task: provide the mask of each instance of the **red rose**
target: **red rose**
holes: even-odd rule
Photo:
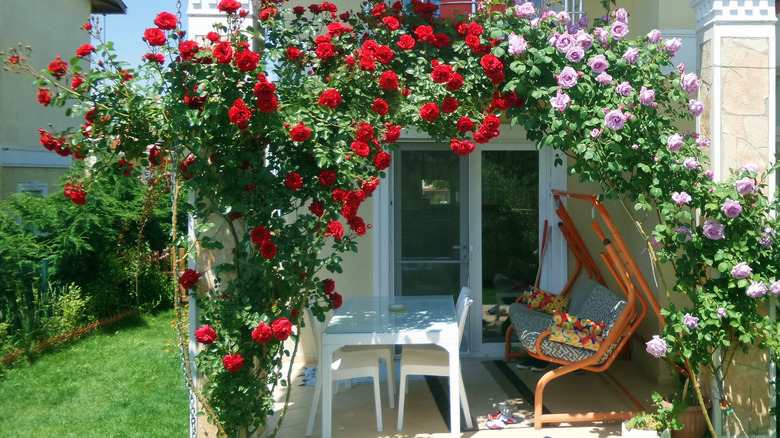
[[[293,12],[297,15],[300,15],[304,13],[305,12],[305,8],[302,6],[296,6],[293,8]]]
[[[473,121],[468,117],[467,116],[463,116],[457,123],[457,129],[461,132],[465,132],[473,130],[475,125]]]
[[[229,111],[229,116],[231,123],[240,124],[238,123],[247,122],[250,118],[252,113],[241,98],[235,100],[233,105]]]
[[[134,167],[133,163],[129,162],[123,158],[118,161],[118,165],[120,170],[124,176],[128,176],[131,175]],[[184,171],[188,171],[185,167]],[[182,165],[185,163],[183,161]],[[182,170],[180,167],[180,171]]]
[[[195,41],[187,40],[189,41],[184,41],[179,44],[179,51],[181,55],[182,60],[191,60],[200,49],[199,45]]]
[[[342,224],[339,221],[331,220],[326,228],[326,237],[330,236],[334,236],[335,240],[341,240],[343,236],[343,232],[344,232]]]
[[[320,95],[318,103],[319,105],[326,106],[331,109],[335,109],[342,101],[342,97],[337,89],[327,89]]]
[[[442,105],[442,111],[445,113],[450,114],[454,112],[458,109],[459,105],[459,103],[457,99],[450,97],[445,97],[443,102]]]
[[[355,153],[357,155],[362,157],[366,157],[370,154],[370,149],[368,145],[364,142],[356,141],[351,144],[351,148]]]
[[[231,14],[236,12],[241,6],[240,2],[236,0],[221,0],[218,5],[218,10],[222,12],[226,12],[227,14]]]
[[[484,28],[478,23],[474,22],[470,22],[468,25],[467,30],[468,34],[473,35],[482,35],[484,32]]]
[[[267,7],[260,12],[259,16],[260,20],[265,21],[266,21],[271,17],[277,15],[278,13],[277,9],[273,7]]]
[[[276,339],[280,341],[286,340],[292,333],[292,325],[290,321],[286,318],[283,317],[278,319],[272,323],[273,334]]]
[[[454,72],[448,81],[446,87],[450,91],[454,91],[458,90],[462,87],[463,83],[463,78],[458,72]]]
[[[500,126],[500,118],[493,114],[489,114],[483,121],[483,125],[487,128],[488,131],[497,131]]]
[[[274,95],[269,99],[258,99],[256,103],[259,110],[264,113],[270,113],[276,111],[278,107],[278,100]]]
[[[377,49],[376,54],[377,59],[383,64],[389,64],[394,57],[394,53],[387,45],[382,45]]]
[[[223,365],[228,372],[235,372],[239,370],[243,367],[244,358],[239,354],[235,354],[231,355],[226,355],[223,359]],[[222,0],[224,1],[233,1],[235,0]]]
[[[452,139],[450,147],[455,153],[461,156],[465,156],[471,153],[475,149],[475,145],[467,140],[460,141],[456,139]]]
[[[321,217],[324,213],[324,207],[321,201],[313,201],[309,206],[309,208],[310,212],[316,216]]]
[[[149,153],[148,157],[149,163],[153,166],[157,166],[161,164],[164,156],[161,151],[159,147],[156,145],[149,149]]]
[[[212,53],[218,63],[223,64],[228,64],[231,62],[233,54],[233,49],[229,42],[225,41],[219,43],[213,48]]]
[[[17,55],[11,55],[8,60],[10,64],[15,65],[16,65],[21,61],[21,57]]]
[[[261,254],[264,259],[272,259],[276,255],[277,251],[277,246],[270,240],[264,240],[260,246]]]
[[[285,181],[284,185],[293,190],[301,190],[303,183],[301,176],[296,172],[289,172],[285,177]]]
[[[388,125],[387,130],[382,138],[383,141],[390,144],[397,142],[400,137],[400,133],[401,125]]]
[[[429,122],[433,122],[438,118],[440,113],[438,105],[434,103],[430,102],[425,104],[420,108],[419,113],[422,119]]]
[[[52,95],[49,89],[40,87],[38,89],[37,97],[37,101],[41,104],[45,106],[47,106],[51,103]]]
[[[404,50],[409,50],[413,49],[416,43],[414,39],[414,38],[407,34],[405,34],[400,37],[398,42],[397,43],[398,47]]]
[[[85,44],[81,46],[75,51],[76,56],[82,58],[88,56],[94,51],[95,51],[95,47],[93,45],[89,44]]]
[[[361,123],[357,129],[356,136],[356,140],[364,142],[368,142],[374,138],[374,131],[373,126],[367,123]]]
[[[67,71],[68,65],[67,63],[63,61],[60,55],[56,55],[56,59],[49,64],[48,70],[52,76],[58,79],[65,75]]]
[[[387,7],[387,5],[383,3],[380,3],[372,8],[371,13],[372,16],[376,17],[380,17],[384,15],[386,11]]]
[[[252,338],[257,342],[262,343],[266,343],[270,341],[273,336],[273,331],[272,327],[264,322],[260,322],[257,328],[252,331],[251,334]]]
[[[359,235],[357,236],[362,236],[366,234],[367,228],[365,222],[362,218],[358,216],[355,216],[348,220],[349,227]]]
[[[327,279],[322,280],[322,288],[324,293],[328,295],[332,294],[334,292],[335,288],[335,281],[329,278],[325,278]]]
[[[478,36],[474,35],[468,35],[465,39],[465,45],[473,49],[478,48],[480,47],[481,43],[480,39]]]
[[[440,49],[448,46],[452,43],[451,42],[448,36],[444,33],[438,33],[434,35],[433,45],[438,48]]]
[[[384,17],[382,20],[385,25],[391,30],[395,30],[399,28],[399,22],[397,18],[392,16],[387,16],[389,17]]]
[[[452,76],[453,72],[452,66],[445,64],[439,64],[434,67],[431,73],[431,77],[435,83],[444,83],[449,81]]]
[[[256,245],[261,245],[265,241],[271,240],[271,232],[262,226],[257,226],[251,231],[250,236],[252,242]]]
[[[175,30],[178,24],[178,20],[176,16],[170,13],[166,12],[160,12],[156,17],[153,23],[163,30]]]
[[[86,200],[85,199],[86,194],[81,185],[73,185],[69,183],[66,183],[64,192],[64,196],[70,198],[73,203],[81,206],[85,205]]]
[[[488,77],[492,78],[497,75],[502,73],[504,65],[495,55],[490,54],[486,54],[481,58],[480,63]]]
[[[417,35],[417,41],[422,42],[434,42],[434,37],[433,30],[430,26],[422,25],[417,27],[414,31],[415,35]]]
[[[342,203],[340,202],[345,202],[346,197],[346,193],[344,190],[340,189],[334,189],[332,193],[332,198],[335,202]]]
[[[275,92],[276,87],[274,83],[268,81],[263,74],[261,81],[260,79],[253,87],[253,95],[259,99],[269,99],[273,97]]]
[[[165,45],[166,41],[166,36],[164,32],[158,28],[148,28],[144,33],[143,39],[151,46],[161,46]]]
[[[204,344],[211,344],[215,342],[216,338],[216,331],[207,324],[195,330],[195,335],[197,342]]]
[[[143,55],[142,60],[149,62],[156,62],[162,65],[164,63],[165,59],[164,54],[147,53]]]
[[[188,269],[179,277],[179,282],[182,287],[186,289],[192,289],[197,283],[201,276],[198,272],[192,269]]]
[[[376,177],[372,177],[370,181],[363,182],[361,185],[361,190],[367,195],[371,195],[376,189],[380,183],[380,180]]]
[[[386,115],[389,111],[389,107],[388,103],[384,100],[380,98],[376,98],[374,102],[371,107],[375,112],[382,116]]]
[[[290,136],[292,141],[301,142],[308,140],[311,136],[311,130],[307,128],[301,121],[299,124],[292,128],[290,132]]]
[[[336,55],[335,48],[331,43],[327,42],[322,42],[317,45],[316,51],[317,57],[323,61]]]
[[[333,293],[330,297],[332,301],[334,310],[335,309],[337,309],[341,307],[343,303],[343,297],[338,293]]]
[[[383,170],[389,167],[392,159],[390,155],[386,152],[382,151],[374,158],[374,164],[377,170]]]
[[[399,88],[398,78],[397,74],[391,70],[383,72],[379,79],[379,85],[382,89],[389,90],[395,90]]]
[[[79,87],[84,83],[84,77],[77,74],[76,73],[71,80],[71,90],[75,90]]]
[[[82,26],[82,27],[85,31],[90,32],[92,29],[92,24],[89,22],[88,22],[83,25]]]
[[[260,55],[249,50],[245,50],[240,52],[235,55],[235,62],[237,66],[240,71],[245,72],[254,71],[257,67]]]
[[[482,131],[478,131],[473,133],[474,142],[479,144],[483,144],[489,142],[489,138],[486,137]]]
[[[286,56],[293,61],[297,62],[302,53],[298,48],[294,47],[288,47],[286,51]]]
[[[325,170],[320,171],[318,178],[321,185],[325,187],[329,187],[335,183],[337,178],[337,174],[333,171],[328,169],[323,169]]]

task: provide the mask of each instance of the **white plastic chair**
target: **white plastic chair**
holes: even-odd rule
[[[337,385],[340,380],[364,377],[372,377],[374,386],[374,392],[377,427],[378,432],[383,431],[380,395],[379,368],[379,359],[384,359],[387,366],[387,372],[389,404],[391,409],[395,407],[394,400],[395,375],[394,366],[394,353],[392,344],[385,346],[347,346],[340,349],[335,353],[331,365],[331,385]],[[321,370],[322,365],[318,360],[316,385],[306,432],[307,437],[312,435],[314,422],[323,384]],[[313,331],[318,359],[320,357],[321,345],[321,334],[326,324],[320,322],[307,310],[309,324]],[[335,390],[338,386],[331,386],[331,390]]]
[[[405,395],[408,391],[407,380],[407,375],[419,375],[449,377],[449,355],[447,351],[435,345],[410,345],[403,347],[400,365],[400,378],[399,401],[397,430],[402,430],[403,422],[403,414],[405,402]],[[459,339],[462,340],[465,325],[468,315],[468,311],[473,301],[470,296],[470,292],[467,287],[463,287],[456,303],[456,312],[459,329]],[[473,426],[461,371],[460,380],[460,394],[461,406],[464,414],[467,428],[472,428]]]

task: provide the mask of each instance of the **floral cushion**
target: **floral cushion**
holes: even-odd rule
[[[583,332],[589,335],[602,336],[606,326],[606,322],[598,322],[585,318],[579,318],[562,311],[556,310],[553,315],[553,325],[565,329]]]
[[[551,333],[549,340],[562,343],[576,347],[583,348],[589,350],[596,351],[600,348],[603,338],[589,333],[573,329],[567,329],[554,325],[550,327]]]
[[[539,289],[534,289],[529,298],[527,306],[530,309],[546,312],[552,315],[556,310],[565,311],[568,309],[569,297],[556,295],[550,292]]]

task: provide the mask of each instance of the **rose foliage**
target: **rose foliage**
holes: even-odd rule
[[[590,24],[586,17],[574,23],[568,13],[535,10],[530,2],[490,5],[469,16],[438,18],[435,4],[414,0],[407,6],[370,1],[358,12],[342,12],[328,2],[293,8],[271,3],[258,6],[258,28],[241,29],[241,18],[247,15],[234,0],[222,0],[218,5],[228,18],[200,43],[186,38],[171,14],[164,13],[144,34],[150,50],[137,69],[114,61],[108,44],[80,48],[68,62],[58,57],[43,73],[32,71],[18,48],[4,54],[5,69],[37,75],[38,100],[46,106],[67,106],[70,113],[83,120],[80,127],[41,132],[41,145],[63,155],[95,158],[92,171],[65,193],[78,204],[88,201],[91,178],[132,177],[145,168],[167,167],[175,176],[176,188],[191,192],[190,212],[197,222],[194,244],[198,250],[225,250],[231,257],[211,270],[217,285],[202,282],[201,272],[187,271],[181,283],[198,291],[202,328],[196,332],[201,349],[196,364],[206,379],[199,395],[224,432],[259,425],[273,412],[273,388],[289,383],[281,371],[282,357],[295,353],[303,308],[310,308],[320,319],[326,310],[340,305],[341,297],[324,271],[340,272],[340,252],[356,252],[356,239],[370,227],[359,215],[361,204],[370,196],[391,164],[390,149],[411,126],[451,145],[453,152],[464,156],[500,135],[502,119],[525,130],[529,139],[558,151],[557,165],[567,161],[572,175],[601,184],[605,198],[626,204],[657,263],[671,264],[675,278],[663,281],[663,292],[687,295],[686,306],[664,308],[665,329],[648,350],[655,356],[667,358],[695,375],[701,366],[713,367],[712,352],[721,349],[777,346],[778,325],[757,311],[771,295],[780,294],[774,221],[766,191],[767,174],[747,163],[722,182],[715,182],[708,167],[709,141],[695,132],[677,132],[676,121],[700,116],[704,106],[696,99],[700,80],[683,66],[671,67],[680,40],[664,38],[657,30],[629,41],[626,10],[614,10]],[[228,238],[213,238],[215,228]]]

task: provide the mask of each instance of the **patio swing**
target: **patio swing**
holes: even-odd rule
[[[647,314],[648,303],[660,319],[660,305],[607,211],[595,195],[577,194],[553,189],[556,212],[560,220],[558,226],[576,260],[576,265],[566,284],[557,296],[535,288],[510,306],[509,317],[511,321],[506,334],[505,359],[508,363],[512,357],[531,357],[562,365],[542,375],[536,386],[534,405],[534,428],[540,430],[545,423],[606,421],[628,419],[645,408],[612,375],[606,374],[636,406],[639,411],[566,413],[543,413],[543,393],[547,384],[554,379],[579,370],[605,372],[625,347]],[[600,255],[623,294],[622,298],[608,289],[601,273],[575,226],[563,202],[563,198],[591,203],[593,217],[597,211],[608,233],[595,218],[589,224],[604,246],[605,251]],[[512,352],[513,333],[517,333],[525,352]],[[568,298],[568,312],[555,311],[552,307],[563,303]],[[546,228],[540,258],[544,253],[548,234]]]

